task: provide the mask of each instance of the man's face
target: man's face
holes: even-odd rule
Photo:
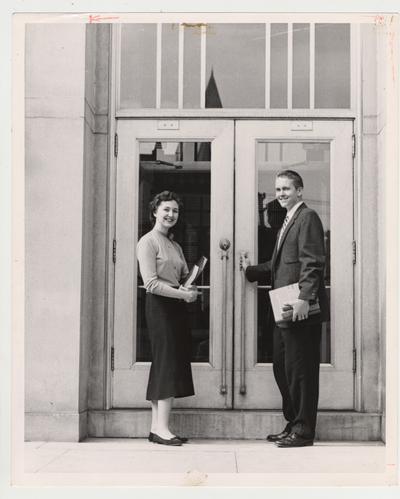
[[[286,177],[277,177],[275,185],[276,193],[276,197],[279,201],[280,205],[288,211],[297,203],[302,199],[302,187],[296,188],[294,184],[293,180]]]

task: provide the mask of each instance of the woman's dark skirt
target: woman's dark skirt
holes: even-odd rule
[[[194,390],[190,360],[191,356],[191,339],[186,306],[184,301],[147,293],[146,298],[146,318],[152,353],[152,359],[146,396],[146,400],[160,400],[172,397],[178,398],[194,395]]]

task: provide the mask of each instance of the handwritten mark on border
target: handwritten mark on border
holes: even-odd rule
[[[386,24],[386,20],[384,15],[376,15],[374,19],[375,19],[375,25],[384,26]]]
[[[89,15],[89,23],[104,22],[102,21],[114,20],[119,19],[119,16],[111,16],[93,15]]]

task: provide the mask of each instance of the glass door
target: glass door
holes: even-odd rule
[[[272,325],[266,313],[266,302],[268,298],[268,282],[247,283],[238,265],[241,251],[248,252],[251,262],[263,262],[271,258],[277,234],[286,213],[275,200],[275,173],[282,169],[294,169],[304,178],[303,199],[307,205],[318,213],[323,223],[327,253],[325,284],[330,298],[331,320],[324,325],[321,349],[320,399],[319,409],[353,409],[353,256],[352,252],[353,224],[352,121],[346,121],[262,121],[238,121],[236,127],[235,264],[235,315],[234,408],[281,409],[281,399],[272,373]]]
[[[285,214],[275,200],[274,186],[276,170],[290,168],[298,171],[305,181],[304,198],[307,205],[317,211],[324,225],[327,253],[325,283],[331,303],[331,320],[324,325],[321,349],[320,409],[353,409],[353,257],[352,253],[353,223],[352,121],[267,121],[191,120],[176,121],[158,120],[118,120],[119,149],[116,186],[116,244],[114,330],[114,364],[112,390],[112,407],[146,407],[145,394],[151,358],[144,312],[145,293],[137,268],[136,241],[150,229],[147,206],[154,194],[166,189],[175,191],[183,198],[184,208],[176,235],[191,266],[204,254],[210,261],[199,285],[201,295],[196,303],[189,305],[192,336],[192,363],[196,396],[175,401],[177,407],[206,408],[281,409],[281,400],[272,372],[272,325],[267,317],[268,281],[248,284],[238,266],[241,251],[248,252],[252,262],[266,261],[271,257],[276,236]],[[234,148],[235,152],[235,191],[234,186]]]
[[[182,247],[190,268],[203,254],[209,260],[199,283],[200,295],[196,303],[188,305],[190,316],[192,340],[192,366],[196,396],[176,400],[175,407],[212,408],[232,408],[232,357],[233,261],[231,257],[233,236],[233,150],[234,127],[232,121],[188,120],[118,120],[119,153],[117,161],[115,239],[116,243],[114,328],[114,368],[112,372],[112,407],[148,407],[145,396],[151,357],[144,307],[146,293],[139,275],[136,254],[136,245],[139,238],[151,229],[148,213],[148,204],[155,194],[164,190],[173,190],[182,198],[184,208],[176,229],[175,237]]]

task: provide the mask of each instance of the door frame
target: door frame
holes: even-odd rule
[[[117,122],[125,120],[115,119],[113,123],[110,127],[110,137],[115,137],[109,149],[109,162],[110,166],[109,171],[108,200],[107,234],[106,269],[105,295],[106,309],[105,325],[106,329],[104,352],[104,391],[103,404],[105,409],[112,409],[112,341],[114,314],[114,300],[115,278],[113,258],[113,241],[115,237],[116,186],[116,163],[118,144],[118,140],[115,134]],[[356,379],[355,393],[356,401],[355,411],[359,408],[357,401],[360,394],[358,388],[360,381],[359,374]],[[357,334],[357,322],[356,310],[354,310],[354,317],[355,325],[353,331],[356,343],[360,342],[360,338]],[[356,206],[356,191],[353,201],[353,214],[355,218],[357,213]],[[317,120],[315,121],[332,121],[343,120],[342,116],[336,118]],[[301,120],[301,118],[291,118],[279,118],[279,121],[285,121],[289,120],[294,121]],[[233,122],[239,122],[245,119],[249,122],[248,118],[233,118],[229,119]],[[203,121],[207,118],[187,118],[193,121]],[[255,118],[258,121],[277,121],[270,118],[265,119]],[[353,286],[357,287],[357,278],[355,277]],[[354,230],[359,229],[354,219]],[[144,122],[155,117],[149,118],[142,118]],[[139,121],[135,116],[132,120]],[[354,117],[351,119],[354,124]]]

